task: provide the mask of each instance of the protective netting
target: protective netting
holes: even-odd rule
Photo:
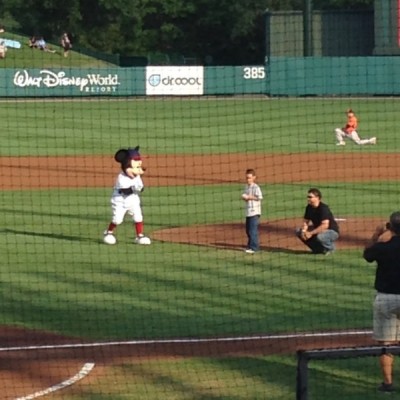
[[[68,57],[38,50],[9,48],[5,59],[9,64],[0,70],[1,119],[0,178],[2,212],[0,345],[2,398],[129,399],[286,399],[295,397],[296,349],[371,345],[374,268],[362,259],[362,249],[378,223],[382,223],[398,208],[400,168],[398,161],[400,142],[397,130],[400,120],[397,80],[393,73],[397,57],[269,57],[265,65],[234,67],[165,67],[117,68],[71,51]],[[345,399],[370,398],[365,394],[380,380],[377,362],[364,359],[318,362],[310,399],[336,399],[339,386]],[[309,188],[319,188],[340,229],[334,253],[314,254],[294,234],[302,226]],[[363,143],[341,131],[348,121],[348,108],[359,118],[356,130]],[[249,173],[262,192],[247,187]]]

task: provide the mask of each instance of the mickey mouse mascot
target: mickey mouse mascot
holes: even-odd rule
[[[150,239],[143,234],[144,229],[143,216],[141,206],[140,193],[144,190],[144,185],[141,177],[144,173],[141,156],[139,152],[139,146],[134,148],[122,149],[117,151],[114,157],[115,161],[119,162],[121,166],[121,171],[117,177],[111,198],[112,214],[112,220],[104,234],[104,243],[109,244],[116,244],[116,239],[114,235],[116,227],[123,222],[126,212],[131,216],[135,226],[136,234],[135,244],[148,245],[152,243]]]

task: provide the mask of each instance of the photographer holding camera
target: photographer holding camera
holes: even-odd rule
[[[383,225],[377,227],[370,241],[364,249],[363,257],[368,262],[377,261],[377,266],[374,286],[377,291],[373,307],[373,338],[383,345],[396,345],[400,340],[400,227],[400,212],[398,211],[391,214],[389,222]],[[378,387],[378,391],[390,393],[395,391],[392,380],[394,359],[389,349],[384,349],[379,359],[381,369],[383,376],[383,383]]]

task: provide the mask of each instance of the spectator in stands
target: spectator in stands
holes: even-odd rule
[[[32,48],[36,48],[45,52],[48,52],[55,53],[56,51],[49,48],[46,42],[42,36],[36,37],[38,36],[32,36],[30,40],[29,41],[29,46]]]
[[[373,337],[382,345],[387,346],[399,343],[400,335],[400,220],[400,211],[391,213],[389,222],[378,226],[375,230],[370,241],[365,248],[363,255],[365,260],[369,262],[377,261],[377,266],[375,280],[375,288],[377,292],[375,297],[373,309]],[[378,388],[379,391],[386,393],[394,392],[393,379],[393,367],[394,359],[389,347],[382,351],[380,358],[380,365],[383,377],[383,382]]]
[[[61,37],[60,44],[61,42],[61,46],[63,49],[63,53],[64,57],[68,57],[69,52],[72,47],[72,44],[70,39],[68,35],[68,33],[64,32]]]
[[[3,59],[6,57],[7,48],[4,41],[2,40],[0,40],[0,58]]]
[[[38,49],[43,51],[48,52],[55,53],[55,50],[51,50],[48,46],[46,42],[43,37],[40,37],[37,41],[36,39],[36,44]]]
[[[33,36],[29,39],[29,43],[28,44],[30,48],[37,48],[37,40],[36,36]]]

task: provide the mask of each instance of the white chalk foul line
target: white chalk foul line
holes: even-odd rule
[[[72,385],[78,381],[82,379],[88,375],[95,365],[94,363],[85,363],[81,370],[77,374],[70,378],[60,383],[43,390],[37,392],[27,396],[17,398],[16,400],[29,400],[44,396],[51,393]]]
[[[18,351],[58,349],[89,348],[128,345],[168,344],[213,343],[223,342],[268,340],[285,339],[317,338],[328,337],[341,337],[363,335],[372,335],[372,330],[350,330],[348,331],[332,331],[308,333],[310,332],[301,333],[248,336],[220,337],[210,338],[188,338],[166,339],[120,341],[104,342],[82,343],[55,345],[24,346],[12,347],[0,347],[0,352]]]

